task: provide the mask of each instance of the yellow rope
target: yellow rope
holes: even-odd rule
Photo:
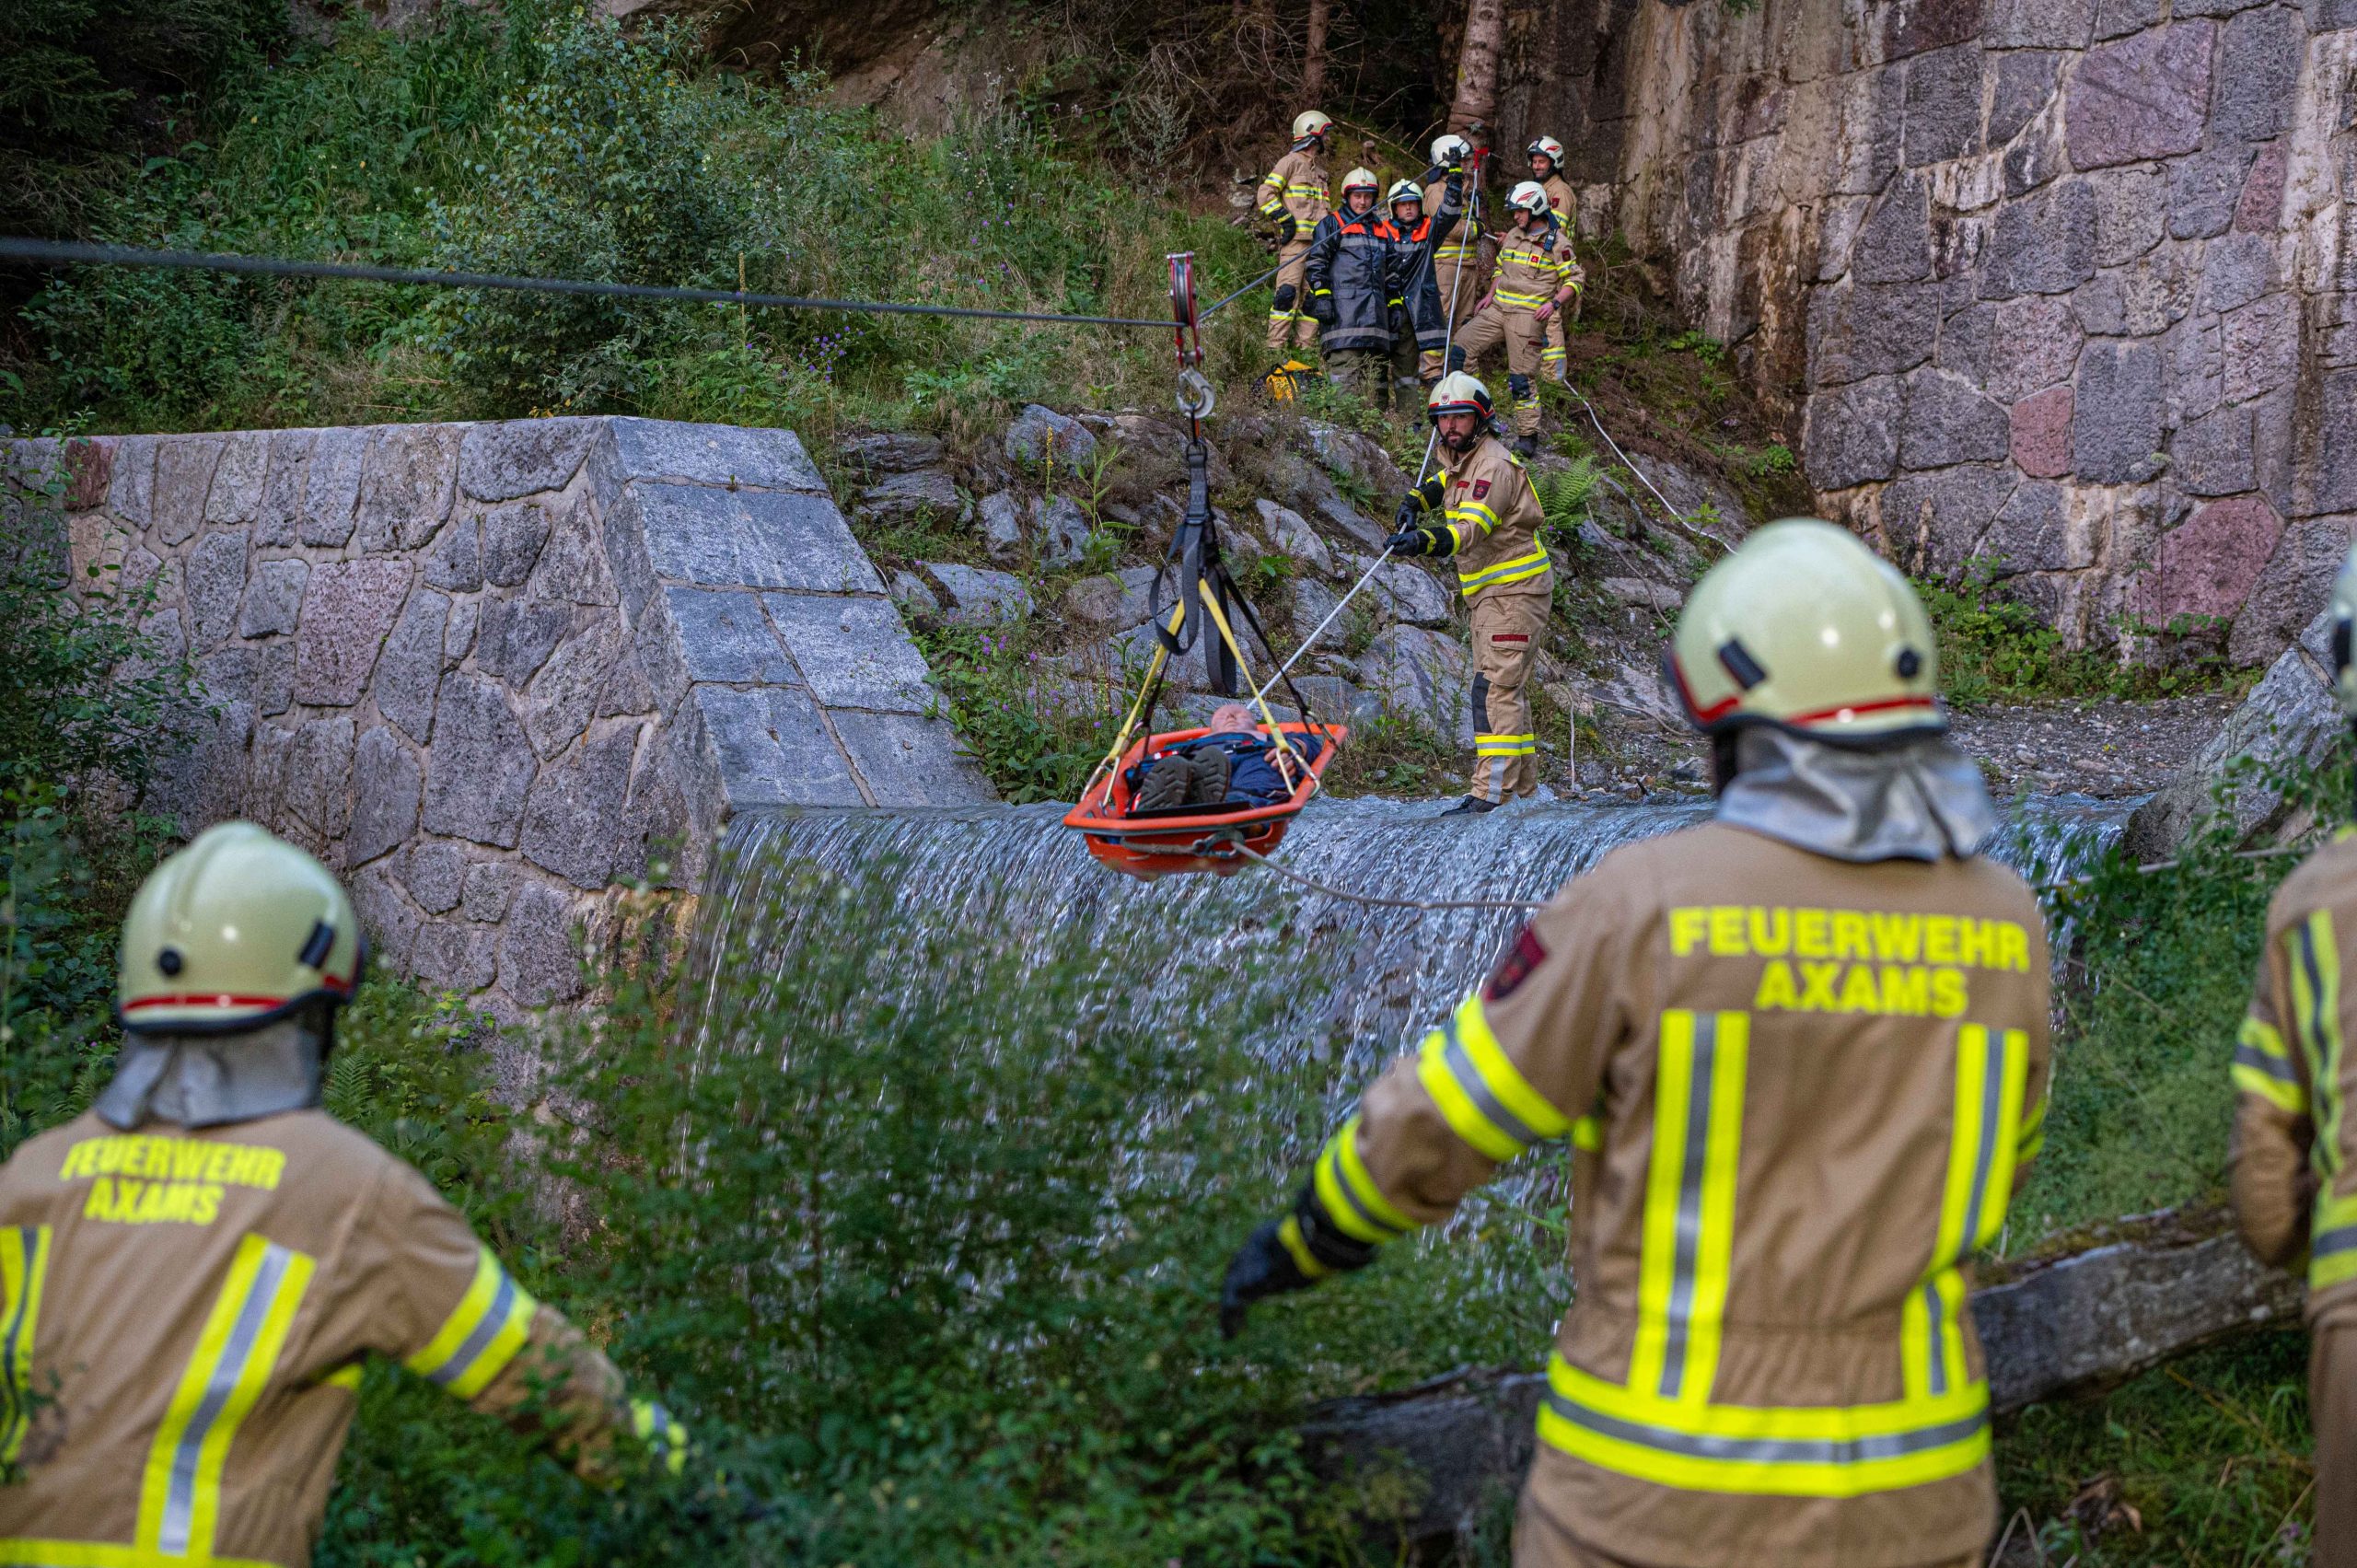
[[[1202,601],[1244,677],[1281,758],[1289,758],[1303,766],[1306,766],[1293,750],[1285,734],[1269,707],[1263,690],[1254,679],[1244,654],[1208,584],[1199,582],[1199,591]],[[1296,785],[1290,771],[1281,760],[1280,770],[1290,790]]]
[[[1168,656],[1168,649],[1157,637],[1155,652],[1140,691],[1110,749],[1093,774],[1083,796],[1095,788],[1097,781],[1106,771],[1116,767],[1126,751],[1143,712],[1147,694],[1151,691]],[[1175,637],[1183,622],[1184,603],[1174,606],[1167,630]]]

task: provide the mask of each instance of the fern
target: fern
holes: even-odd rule
[[[1533,474],[1533,485],[1548,524],[1559,530],[1571,533],[1588,517],[1591,497],[1600,480],[1600,471],[1593,457],[1582,456],[1572,460],[1568,468]]]

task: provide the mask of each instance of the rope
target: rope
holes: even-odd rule
[[[1620,463],[1631,472],[1674,520],[1685,522],[1685,517],[1633,462],[1612,437],[1592,403],[1567,377],[1562,382],[1569,393],[1577,400],[1600,436]]]
[[[1303,655],[1309,650],[1356,595],[1371,582],[1379,569],[1389,561],[1393,553],[1392,547],[1387,544],[1384,552],[1373,562],[1359,580],[1337,603],[1326,617],[1284,662],[1271,678],[1271,684],[1283,678]]]
[[[0,238],[0,259],[55,264],[100,264],[552,294],[663,300],[813,310],[943,317],[1119,328],[1168,329],[1169,320],[1000,310],[934,305],[800,297],[724,290],[398,268],[10,238]]]

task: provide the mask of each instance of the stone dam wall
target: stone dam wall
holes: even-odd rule
[[[346,878],[375,944],[374,962],[506,1017],[580,993],[579,929],[595,935],[617,907],[610,889],[642,877],[692,888],[724,822],[736,811],[773,806],[961,805],[996,798],[933,708],[926,665],[802,446],[793,433],[600,417],[0,444],[0,459],[21,482],[64,483],[58,503],[29,513],[76,584],[158,585],[151,627],[168,652],[192,656],[209,702],[145,808],[170,813],[184,830],[243,816],[304,844]]]
[[[1765,0],[1747,11],[1666,0],[1522,0],[1510,6],[1511,61],[1497,145],[1512,153],[1542,131],[1565,141],[1585,233],[1624,232],[1694,323],[1725,343],[1752,385],[1787,413],[1820,508],[1878,539],[1902,564],[1956,577],[1977,557],[2076,640],[2103,641],[2185,619],[2242,665],[2272,660],[2321,606],[2357,510],[2357,0]]]

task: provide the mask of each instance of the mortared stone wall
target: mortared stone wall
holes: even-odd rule
[[[382,965],[507,1017],[580,993],[580,933],[614,908],[608,891],[648,875],[651,846],[677,845],[662,880],[692,888],[719,830],[734,811],[782,806],[961,805],[995,797],[934,706],[926,665],[815,467],[792,432],[602,417],[0,443],[1,465],[35,488],[63,480],[48,532],[64,535],[75,582],[161,583],[151,626],[168,653],[192,655],[208,701],[146,803],[191,830],[233,816],[257,820],[316,853],[347,880]]]
[[[1729,344],[1752,384],[1789,417],[1821,509],[1875,539],[1902,565],[1955,578],[1977,557],[2077,640],[2135,639],[2137,627],[2194,625],[2241,664],[2272,660],[2322,605],[2357,506],[2357,0],[1764,0],[1749,12],[1666,0],[1550,0],[1516,8],[1499,145],[1511,154],[1541,131],[1566,142],[1585,233],[1626,232],[1695,324]]]

